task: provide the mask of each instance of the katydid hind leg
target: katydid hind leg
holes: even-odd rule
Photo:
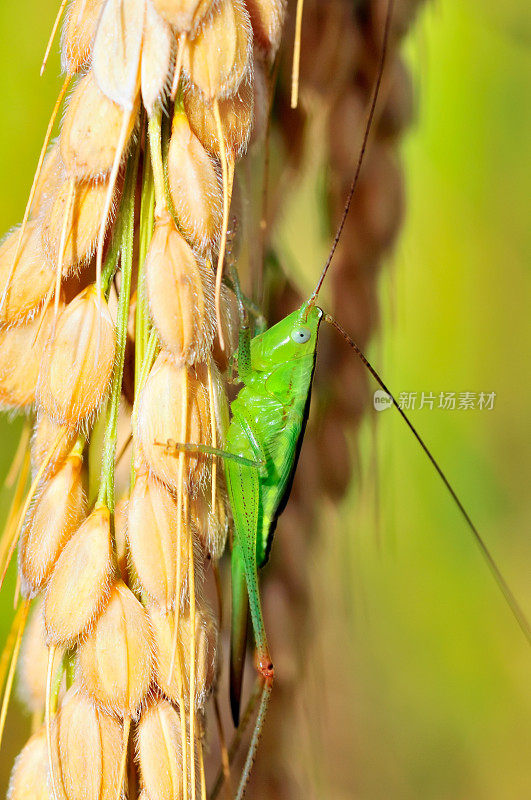
[[[251,617],[257,652],[257,669],[268,683],[273,681],[273,666],[270,659],[260,597],[257,562],[257,539],[261,522],[260,493],[260,482],[258,470],[232,461],[226,461],[227,486],[231,497],[234,522],[235,545],[240,548],[246,582]]]
[[[238,727],[240,719],[241,698],[247,645],[247,633],[249,614],[249,606],[245,573],[242,555],[238,544],[234,541],[231,557],[231,594],[232,598],[231,619],[230,668],[230,700],[232,716],[235,727]]]
[[[244,553],[244,560],[248,597],[251,617],[255,639],[257,654],[256,666],[266,682],[272,683],[274,675],[274,671],[269,652],[264,622],[259,588],[259,584],[256,557],[256,546],[252,555],[249,551]]]

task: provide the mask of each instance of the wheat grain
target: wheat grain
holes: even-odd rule
[[[181,585],[176,587],[176,539],[178,527],[178,509],[176,501],[165,486],[152,476],[138,474],[129,504],[127,536],[131,559],[142,591],[150,601],[166,611],[172,608],[176,597],[181,598],[185,597],[188,554],[185,537],[179,542],[181,562],[183,567]]]
[[[176,108],[173,118],[167,165],[169,190],[178,225],[183,234],[190,244],[200,252],[207,254],[216,244],[219,238],[222,220],[222,189],[219,169],[191,130],[186,114],[182,108]]]
[[[122,747],[122,724],[114,717],[106,714],[101,710],[83,693],[78,685],[74,683],[63,700],[59,711],[52,723],[51,734],[52,751],[51,756],[57,800],[114,800],[118,795],[118,778]]]
[[[49,794],[47,774],[48,760],[48,752],[45,729],[43,729],[30,738],[16,759],[12,772],[8,792],[8,800],[25,800],[30,797],[36,800],[49,800]]]
[[[214,292],[212,271],[194,252],[177,230],[171,216],[166,213],[156,220],[154,233],[145,263],[146,288],[152,317],[163,347],[174,356],[176,363],[192,364],[205,361],[211,351],[214,332],[214,319],[213,298]]]
[[[112,558],[110,528],[110,515],[107,508],[101,507],[91,513],[66,544],[57,560],[51,579],[46,589],[44,611],[48,641],[56,645],[74,646],[79,639],[91,626],[107,601],[111,587],[112,567]]]
[[[0,291],[5,297],[2,313],[2,323],[7,326],[21,323],[35,315],[52,287],[54,280],[54,273],[43,252],[42,247],[39,222],[35,220],[28,223],[19,246],[19,229],[15,229],[4,242],[0,248]],[[17,246],[19,250],[13,271],[11,267]]]
[[[126,120],[125,143],[125,151],[135,125],[139,109],[139,96],[132,113],[125,111],[116,103],[103,93],[96,82],[91,70],[80,80],[71,99],[63,121],[60,139],[60,149],[62,161],[68,176],[73,177],[78,181],[99,179],[111,171],[116,157],[124,120]]]
[[[78,658],[79,680],[85,691],[99,706],[110,713],[123,717],[131,717],[137,713],[148,692],[152,674],[152,638],[150,622],[147,613],[131,591],[121,580],[113,586],[108,600],[103,611],[99,616],[93,628],[80,645]]]
[[[83,460],[79,453],[72,452],[65,460],[56,473],[49,480],[43,479],[44,485],[36,492],[32,507],[29,509],[19,548],[19,572],[22,582],[22,592],[24,596],[34,596],[40,592],[50,576],[59,555],[68,540],[83,518],[85,511],[85,501],[82,483],[82,472]]]
[[[53,310],[47,310],[42,321],[37,318],[16,326],[5,328],[0,328],[0,403],[9,407],[22,408],[31,406],[35,399],[36,387],[45,348],[51,334],[53,322]]]

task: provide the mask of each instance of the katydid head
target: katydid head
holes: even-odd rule
[[[270,365],[272,360],[277,363],[284,363],[308,356],[313,356],[316,350],[319,326],[323,315],[322,310],[314,305],[310,306],[306,302],[301,307],[258,336],[254,338],[252,343],[253,353],[253,364],[257,364],[261,361]]]

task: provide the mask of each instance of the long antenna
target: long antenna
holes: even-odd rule
[[[354,175],[343,211],[342,217],[336,232],[330,253],[317,284],[308,302],[310,306],[314,304],[338,246],[350,209],[360,174],[376,108],[386,60],[394,4],[394,0],[389,0],[387,10],[384,28],[382,46],[377,76],[362,143]]]
[[[387,394],[406,424],[417,440],[448,491],[459,510],[474,538],[497,584],[529,644],[531,644],[531,626],[524,612],[520,606],[489,550],[487,545],[469,515],[457,494],[421,436],[383,380],[358,346],[335,319],[326,313],[324,319],[335,328],[356,353],[378,384]]]

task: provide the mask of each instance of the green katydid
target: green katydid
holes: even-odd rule
[[[267,683],[273,677],[260,606],[257,578],[257,571],[267,560],[277,519],[287,498],[304,432],[311,392],[311,386],[315,362],[318,331],[323,312],[313,304],[305,303],[302,307],[269,329],[250,340],[247,329],[242,330],[238,355],[238,374],[243,386],[231,407],[232,419],[226,438],[226,451],[250,461],[254,459],[259,466],[253,466],[231,459],[225,460],[225,472],[235,531],[232,556],[233,566],[233,607],[241,607],[241,576],[245,578],[258,654],[258,667]],[[239,639],[238,631],[233,631],[233,640]],[[233,698],[233,708],[239,698]]]

